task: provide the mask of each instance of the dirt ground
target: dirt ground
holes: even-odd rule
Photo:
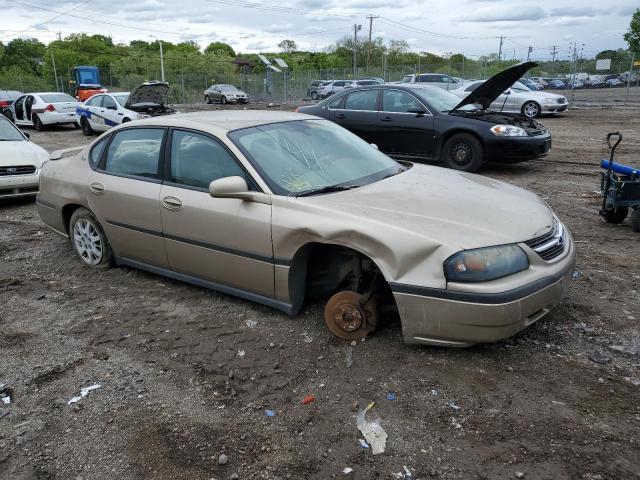
[[[615,227],[598,218],[598,160],[606,155],[604,134],[617,128],[625,135],[618,160],[640,166],[640,117],[636,109],[572,109],[562,117],[543,119],[553,134],[553,151],[547,159],[516,165],[487,167],[480,173],[528,188],[545,198],[573,232],[578,248],[577,272],[566,300],[542,320],[510,340],[461,350],[403,345],[400,324],[386,324],[371,337],[353,347],[353,366],[346,366],[348,346],[334,339],[323,326],[321,303],[308,306],[294,319],[269,308],[125,267],[96,272],[80,265],[66,240],[47,229],[39,220],[33,199],[0,202],[0,383],[6,383],[12,403],[0,405],[0,479],[192,479],[390,479],[406,465],[416,479],[555,479],[607,480],[640,478],[640,234],[632,232],[627,222]],[[360,446],[355,414],[370,402],[376,402],[369,416],[379,417],[388,437],[385,453],[376,456]],[[50,150],[87,142],[78,130],[61,128],[42,133],[32,132],[32,140]],[[73,405],[66,404],[83,386],[102,385]],[[301,404],[306,394],[316,395],[313,404]]]

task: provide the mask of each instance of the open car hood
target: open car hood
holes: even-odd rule
[[[166,104],[168,99],[169,84],[167,83],[156,81],[152,81],[150,82],[145,82],[133,90],[130,94],[125,105],[126,109],[135,110],[141,107],[148,107],[152,105],[162,106],[163,108]]]
[[[496,100],[502,93],[510,87],[529,70],[539,65],[531,61],[517,64],[502,71],[490,78],[473,91],[458,104],[453,110],[456,110],[468,105],[480,104],[485,110],[489,108],[490,104]]]

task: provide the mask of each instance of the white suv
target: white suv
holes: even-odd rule
[[[401,83],[419,83],[438,87],[447,90],[451,90],[456,89],[462,86],[462,82],[446,74],[436,74],[424,73],[416,75],[414,74],[404,76]]]

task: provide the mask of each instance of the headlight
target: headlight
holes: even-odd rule
[[[492,133],[497,136],[516,136],[514,137],[523,136],[528,136],[525,130],[519,127],[512,126],[508,125],[494,125],[491,129]]]
[[[519,272],[528,268],[529,264],[528,258],[522,249],[516,245],[504,245],[506,246],[489,247],[458,252],[447,259],[444,264],[445,278],[450,282],[483,282],[498,279]]]

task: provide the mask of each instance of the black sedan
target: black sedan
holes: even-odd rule
[[[527,62],[510,68],[489,79],[479,88],[463,100],[451,93],[436,87],[393,84],[375,85],[352,89],[313,105],[298,108],[299,112],[318,116],[334,121],[395,158],[414,161],[440,161],[450,168],[471,172],[476,171],[486,162],[517,162],[538,158],[548,154],[551,147],[551,136],[545,127],[538,121],[516,114],[488,111],[489,105],[535,63]]]

